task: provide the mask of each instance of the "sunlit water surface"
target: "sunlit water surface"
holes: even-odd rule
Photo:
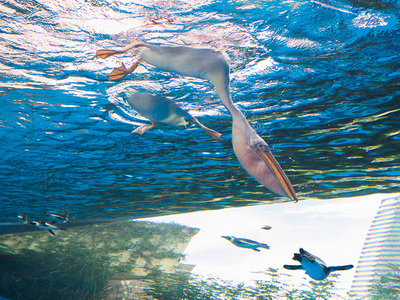
[[[273,153],[290,179],[300,200],[327,199],[399,192],[400,176],[399,152],[400,146],[400,68],[399,4],[394,0],[370,1],[120,1],[6,1],[0,3],[0,147],[0,223],[13,226],[20,213],[39,219],[43,211],[68,212],[76,223],[98,219],[145,218],[163,215],[274,203],[296,209],[296,205],[272,193],[249,176],[236,159],[231,146],[231,118],[209,82],[161,71],[145,63],[122,81],[109,82],[106,75],[123,61],[127,66],[135,59],[129,54],[104,60],[93,57],[96,49],[121,46],[137,40],[160,44],[213,48],[227,53],[231,63],[231,90],[233,99],[255,129],[269,144]],[[171,97],[208,127],[223,133],[221,141],[213,141],[193,124],[186,128],[161,125],[141,136],[130,132],[148,121],[129,107],[125,99],[136,90]],[[288,217],[282,212],[280,222],[284,223]],[[303,245],[295,244],[292,251]],[[240,215],[235,220],[240,225]]]

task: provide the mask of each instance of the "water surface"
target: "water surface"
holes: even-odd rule
[[[110,82],[106,75],[123,61],[128,66],[135,58],[130,54],[103,60],[93,57],[97,49],[122,46],[138,39],[157,44],[213,48],[227,53],[231,64],[231,90],[233,99],[259,134],[265,139],[295,188],[301,202],[311,198],[330,200],[341,197],[399,193],[400,105],[399,4],[394,0],[370,1],[196,1],[81,1],[21,1],[5,0],[0,5],[0,166],[0,224],[16,224],[18,214],[27,214],[33,218],[41,218],[43,211],[69,212],[74,222],[88,222],[95,219],[139,218],[253,205],[281,203],[288,200],[272,193],[249,176],[236,159],[231,146],[231,118],[209,82],[161,71],[150,65],[141,65],[136,72],[117,82]],[[198,118],[205,125],[224,134],[221,141],[213,141],[193,124],[186,128],[161,125],[142,136],[131,134],[132,130],[148,121],[128,107],[126,97],[136,91],[149,92],[169,97]]]
[[[108,82],[106,75],[122,61],[128,64],[133,60],[130,55],[102,60],[94,58],[95,51],[100,48],[124,45],[135,39],[161,44],[211,47],[227,52],[231,61],[231,81],[233,98],[255,129],[270,145],[274,154],[293,184],[300,198],[308,197],[329,198],[398,191],[399,177],[398,151],[399,143],[399,64],[398,7],[396,1],[384,1],[371,6],[343,1],[161,1],[58,1],[39,1],[21,2],[7,1],[2,4],[0,47],[2,111],[1,116],[1,221],[12,221],[20,210],[38,213],[43,209],[65,210],[78,214],[79,218],[130,215],[137,216],[169,211],[182,211],[225,207],[283,200],[255,182],[240,166],[233,153],[230,141],[230,116],[219,100],[212,86],[207,82],[160,71],[148,65],[120,82]],[[162,94],[172,98],[199,118],[206,125],[223,133],[222,142],[212,141],[193,125],[186,129],[163,126],[142,136],[130,134],[133,128],[147,121],[133,111],[128,110],[124,96],[132,89]]]

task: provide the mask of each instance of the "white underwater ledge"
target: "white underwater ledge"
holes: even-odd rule
[[[254,280],[265,279],[263,272],[269,268],[279,269],[280,273],[291,275],[291,284],[301,286],[304,282],[304,278],[310,279],[303,270],[292,271],[284,270],[282,265],[297,263],[292,260],[293,254],[301,247],[319,257],[328,265],[335,265],[354,264],[354,269],[335,273],[340,274],[338,287],[344,297],[350,291],[355,272],[368,231],[377,212],[382,200],[400,196],[400,194],[374,194],[366,196],[325,200],[310,199],[294,203],[283,203],[189,213],[144,219],[153,222],[172,222],[192,227],[200,228],[200,232],[192,239],[185,252],[186,258],[185,263],[196,265],[192,273],[207,276],[216,276],[224,280],[229,280],[251,284]],[[248,238],[269,245],[271,249],[257,252],[248,249],[238,248],[220,237],[224,235],[232,235],[236,237]],[[267,231],[260,229],[265,225],[269,225],[273,228]]]

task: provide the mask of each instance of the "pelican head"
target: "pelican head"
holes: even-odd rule
[[[248,173],[260,183],[281,196],[288,197],[297,202],[298,200],[293,187],[281,167],[272,154],[268,145],[250,126],[241,126],[233,121],[232,132],[232,142],[234,151],[239,161]]]

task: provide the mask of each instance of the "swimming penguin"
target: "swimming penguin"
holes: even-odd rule
[[[42,216],[43,215],[52,219],[55,221],[65,223],[69,223],[68,218],[68,214],[58,214],[45,211],[47,212],[42,212]]]
[[[158,122],[178,126],[187,125],[185,118],[199,125],[202,130],[212,138],[216,139],[220,139],[221,134],[205,126],[199,122],[197,118],[192,116],[186,111],[179,107],[174,101],[162,96],[155,96],[148,93],[136,93],[129,97],[128,100],[129,105],[136,111],[143,116],[149,119],[153,123],[150,125],[144,125],[139,127],[132,132],[143,134],[152,128],[156,128]]]
[[[69,223],[68,218],[68,214],[60,214],[48,212],[42,212],[42,215],[46,216],[56,221],[64,223]]]
[[[44,221],[36,222],[38,221],[29,221],[29,224],[41,229],[49,231],[52,235],[54,235],[56,234],[52,231],[54,230],[58,230],[58,229],[62,230],[66,230],[66,228],[59,225],[58,225],[56,221],[52,221],[48,222]]]
[[[252,240],[241,238],[236,238],[232,236],[222,236],[222,238],[225,238],[236,246],[243,248],[251,249],[255,251],[259,252],[261,251],[257,248],[262,248],[269,249],[270,247],[266,244],[260,243]]]
[[[58,230],[58,229],[62,230],[66,230],[66,228],[59,225],[58,225],[56,221],[52,221],[48,222],[44,221],[37,222],[39,221],[32,221],[28,220],[27,216],[23,215],[25,216],[18,215],[18,219],[25,224],[30,225],[32,225],[40,229],[47,230],[53,235],[55,235],[56,234],[52,231],[54,230]]]
[[[315,280],[322,280],[326,279],[329,274],[334,271],[344,270],[348,270],[354,267],[352,266],[354,265],[334,266],[327,267],[325,263],[319,258],[313,255],[301,248],[300,248],[298,253],[294,254],[293,260],[299,261],[302,265],[284,265],[284,268],[290,270],[305,270],[310,277]]]
[[[141,60],[147,63],[165,71],[174,72],[187,76],[204,79],[209,81],[214,85],[222,103],[228,110],[232,117],[232,143],[234,152],[240,163],[249,174],[257,181],[274,192],[284,197],[288,197],[296,202],[298,201],[295,191],[291,183],[271,152],[268,145],[256,132],[249,124],[246,118],[232,100],[230,92],[230,71],[229,60],[219,51],[211,49],[201,49],[183,46],[162,46],[141,42],[135,42],[120,49],[104,49],[96,51],[96,56],[104,59],[113,55],[125,53],[131,49],[140,48],[145,48],[140,57]],[[132,66],[127,69],[123,64],[119,67],[114,69],[109,75],[110,80],[118,80],[126,76],[134,71],[138,65],[136,61]]]
[[[25,224],[29,224],[29,223],[28,219],[26,215],[19,215],[17,216],[20,221]]]

